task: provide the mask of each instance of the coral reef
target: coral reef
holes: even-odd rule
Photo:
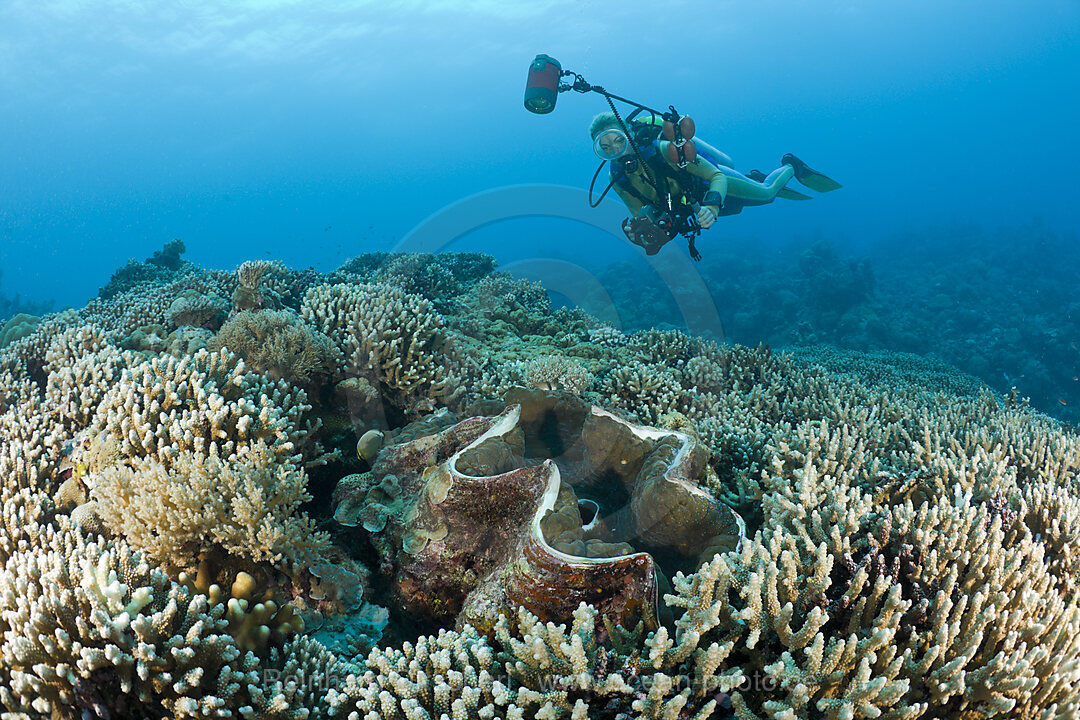
[[[906,352],[935,357],[978,377],[1002,393],[1014,388],[1042,411],[1076,424],[1080,421],[1080,349],[1075,341],[1080,329],[1080,305],[1075,301],[1073,268],[1080,264],[1077,237],[1055,233],[1037,223],[993,232],[970,226],[926,227],[908,230],[874,243],[858,242],[857,250],[846,252],[838,243],[817,238],[775,247],[756,241],[729,238],[706,254],[700,270],[708,295],[699,299],[716,307],[727,339],[747,345],[767,343],[775,349],[829,344],[860,351]],[[649,269],[620,262],[597,273],[615,306],[624,329],[641,330],[668,324],[682,327],[686,323],[672,294]]]
[[[435,403],[452,404],[463,389],[455,371],[454,353],[442,318],[426,300],[386,284],[337,284],[314,287],[305,296],[301,313],[305,320],[331,338],[348,363],[348,372],[368,379],[393,405],[410,413],[433,409]]]
[[[534,718],[807,720],[893,718],[1071,718],[1080,713],[1080,441],[1073,429],[939,361],[895,352],[806,347],[790,353],[714,342],[669,329],[624,333],[578,311],[553,308],[542,287],[497,273],[483,256],[366,256],[328,274],[254,262],[238,273],[201,270],[163,252],[151,274],[81,309],[48,315],[0,350],[0,714],[13,720],[139,718]],[[805,305],[811,315],[848,303],[829,331],[840,337],[890,290],[890,277],[817,249],[805,256],[793,293],[827,280],[839,294]],[[262,319],[281,337],[316,338],[317,371],[286,341],[276,347],[267,334],[240,351],[232,330]]]
[[[191,262],[181,259],[186,247],[182,240],[175,239],[166,243],[149,258],[141,262],[131,259],[125,266],[114,273],[108,282],[99,292],[99,298],[107,300],[141,285],[163,283],[174,280],[195,267]]]
[[[282,694],[253,694],[261,678],[258,657],[242,651],[229,631],[226,607],[171,581],[122,543],[114,545],[89,540],[63,522],[39,539],[34,549],[11,556],[0,574],[0,704],[20,717],[85,718],[144,717],[198,718],[227,711],[245,717],[276,717],[269,711],[283,704]]]
[[[370,253],[350,259],[336,270],[335,275],[351,282],[380,283],[392,285],[410,294],[420,295],[433,304],[441,313],[451,309],[455,298],[495,271],[495,259],[489,255],[474,253],[433,254],[429,253]]]
[[[309,496],[304,471],[279,460],[263,440],[240,451],[232,461],[225,461],[219,454],[184,450],[174,453],[167,465],[154,457],[135,458],[129,462],[110,465],[86,478],[91,485],[90,510],[110,531],[127,538],[128,542],[158,563],[170,567],[189,567],[193,557],[216,551],[258,562],[282,563],[288,566],[310,567],[328,543],[325,535],[316,532],[311,520],[296,510]]]

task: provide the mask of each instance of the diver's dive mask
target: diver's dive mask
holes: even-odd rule
[[[601,160],[613,160],[623,156],[632,151],[627,136],[619,129],[612,128],[601,132],[595,139],[593,145],[594,152]]]

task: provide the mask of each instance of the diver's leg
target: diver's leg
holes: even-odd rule
[[[730,168],[722,167],[720,169],[728,179],[727,188],[727,196],[736,198],[744,205],[760,205],[772,202],[794,174],[794,169],[789,165],[784,165],[771,173],[761,182],[755,181]]]

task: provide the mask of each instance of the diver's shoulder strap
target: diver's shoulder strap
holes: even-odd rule
[[[611,164],[610,176],[612,184],[633,197],[644,205],[649,205],[655,201],[646,197],[634,186],[629,177],[620,164],[610,160]]]

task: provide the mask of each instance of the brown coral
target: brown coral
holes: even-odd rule
[[[308,328],[294,312],[287,310],[250,310],[237,313],[224,324],[208,345],[208,349],[215,351],[226,348],[240,355],[251,369],[275,379],[283,379],[302,387],[308,387],[318,380],[324,380],[330,377],[333,368],[340,364],[340,354],[324,334]]]

